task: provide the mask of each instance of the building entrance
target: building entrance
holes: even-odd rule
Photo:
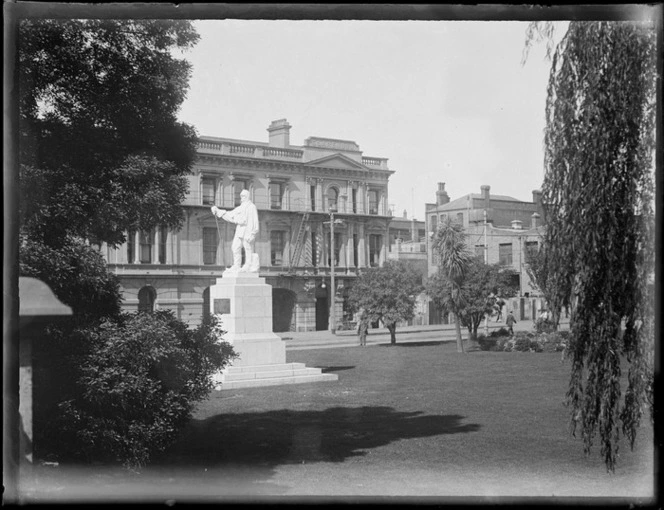
[[[319,331],[328,329],[329,314],[329,310],[327,297],[320,297],[316,299],[316,330]]]
[[[273,288],[272,293],[273,323],[272,327],[274,332],[286,332],[291,330],[291,320],[293,316],[293,310],[296,299],[295,293],[287,289]]]

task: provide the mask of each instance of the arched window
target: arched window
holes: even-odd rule
[[[140,312],[153,312],[155,308],[156,293],[154,289],[150,286],[146,286],[141,288],[138,294],[138,301],[139,299],[138,310]]]
[[[331,186],[328,190],[328,210],[338,210],[338,197],[339,193],[337,189]]]

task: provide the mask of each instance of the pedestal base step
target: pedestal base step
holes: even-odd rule
[[[282,364],[256,365],[250,366],[228,367],[219,374],[217,390],[224,390],[253,387],[268,386],[338,380],[338,374],[323,374],[320,368],[308,368],[302,363],[286,363]]]

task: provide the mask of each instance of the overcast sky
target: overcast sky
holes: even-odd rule
[[[388,158],[389,168],[395,171],[389,181],[389,203],[399,217],[405,208],[409,216],[424,220],[424,203],[434,202],[438,182],[444,182],[452,200],[468,193],[479,193],[481,184],[490,185],[492,194],[509,195],[521,200],[532,200],[532,190],[541,188],[543,176],[543,136],[546,89],[550,68],[543,43],[534,47],[525,66],[521,65],[527,23],[506,21],[371,21],[201,20],[193,22],[202,39],[185,57],[193,64],[190,90],[180,112],[180,119],[195,126],[199,134],[267,142],[270,121],[286,117],[291,125],[290,142],[301,146],[309,135],[356,141],[365,156]],[[566,21],[556,27],[557,40],[565,33]]]

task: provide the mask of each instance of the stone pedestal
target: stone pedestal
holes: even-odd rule
[[[272,332],[272,287],[255,273],[244,273],[228,274],[224,273],[223,277],[217,279],[216,285],[210,287],[210,299],[211,313],[221,314],[222,327],[226,333],[223,339],[233,345],[240,358],[234,362],[234,366],[277,364],[285,363],[285,344],[280,337]]]
[[[210,312],[221,316],[222,330],[226,331],[223,339],[231,344],[240,357],[216,376],[217,389],[221,390],[238,388],[334,380],[338,379],[337,374],[323,374],[320,369],[307,368],[302,364],[286,364],[285,342],[272,331],[272,287],[256,273],[230,273],[225,272],[210,289]]]

